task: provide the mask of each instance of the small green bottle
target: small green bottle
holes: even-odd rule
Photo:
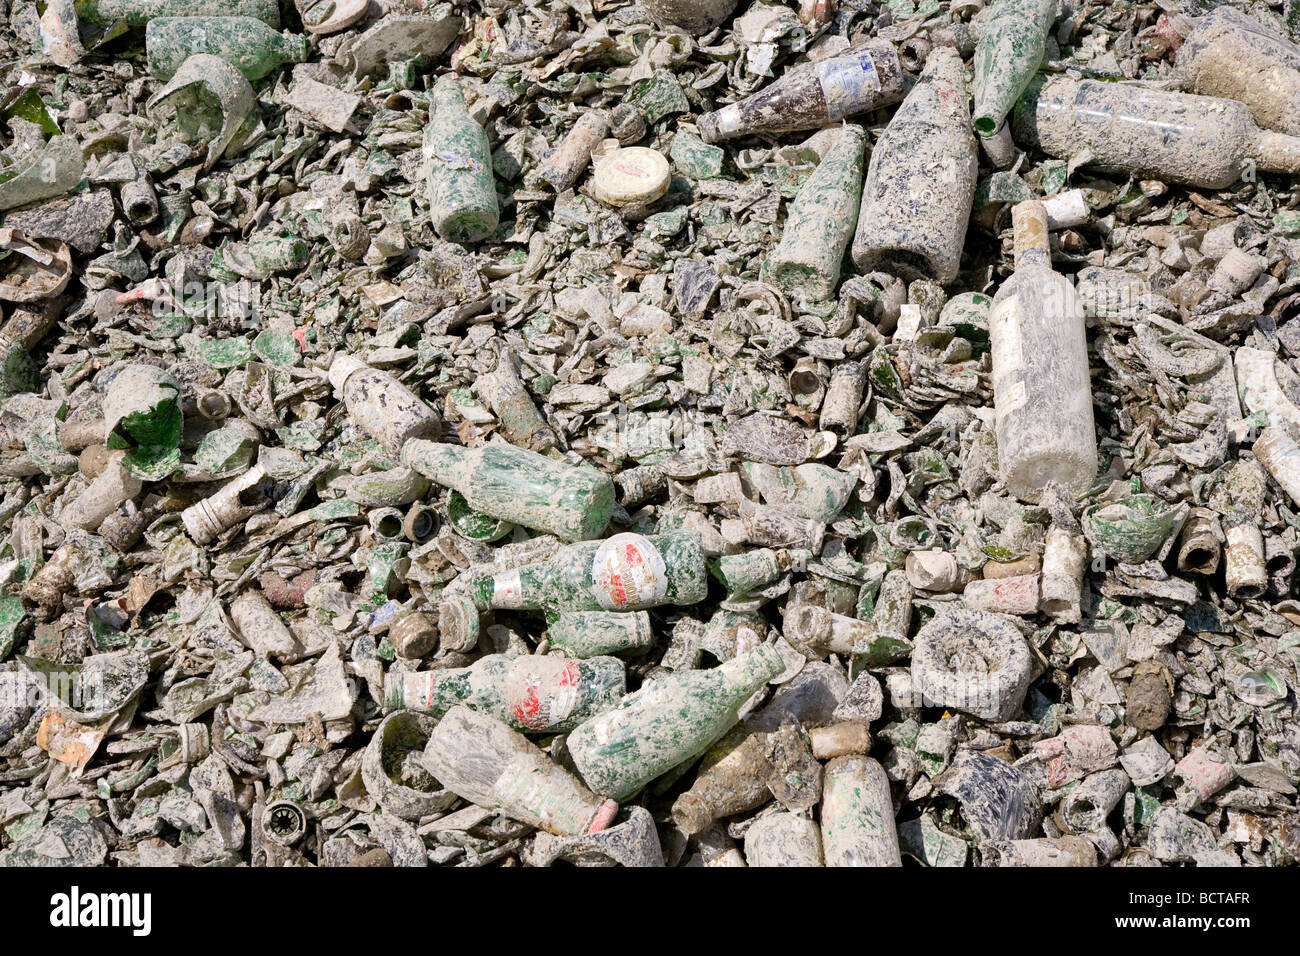
[[[845,124],[836,143],[823,158],[789,207],[781,240],[770,260],[771,280],[788,293],[801,296],[809,302],[831,298],[838,284],[844,252],[854,235],[863,182],[866,133],[863,127]]]
[[[729,594],[747,594],[766,587],[779,579],[792,567],[801,570],[812,556],[810,551],[797,549],[770,549],[764,548],[733,555],[724,555],[710,561],[709,566],[710,574],[725,586]]]
[[[143,26],[155,17],[216,17],[229,16],[252,17],[278,30],[280,23],[278,0],[75,0],[74,8],[79,19],[88,23],[105,24],[120,20],[133,27]]]
[[[737,722],[739,709],[766,683],[783,672],[786,665],[773,645],[764,644],[715,668],[677,672],[657,678],[625,698],[618,706],[585,722],[570,734],[566,745],[574,766],[593,792],[621,801],[660,775],[698,756]]]
[[[552,655],[507,656],[498,654],[485,656],[467,668],[449,668],[389,675],[384,691],[389,709],[407,709],[440,716],[459,703],[491,715],[520,731],[557,733],[570,730],[587,719],[615,705],[624,696],[626,688],[623,662],[607,656],[578,661]]]
[[[412,438],[402,447],[401,462],[431,480],[460,493],[473,510],[572,541],[592,539],[604,532],[612,515],[615,492],[611,477],[587,465],[573,466],[503,442],[491,442],[475,449]]]
[[[169,81],[185,60],[196,52],[215,55],[235,66],[249,81],[256,81],[287,63],[305,62],[309,52],[308,39],[304,36],[277,32],[262,21],[249,16],[223,16],[219,17],[159,17],[148,22],[145,35],[148,64],[154,78]]]
[[[648,537],[633,533],[622,533],[600,542],[585,542],[569,545],[548,560],[483,577],[474,583],[472,599],[477,609],[552,609],[558,611],[636,611],[667,604],[684,606],[702,602],[707,592],[707,574],[702,543],[698,532],[678,530]]]
[[[483,128],[470,114],[455,75],[445,75],[436,82],[432,95],[431,116],[424,135],[424,151],[429,163],[428,191],[431,221],[439,238],[458,243],[474,243],[494,233],[499,223],[499,205],[495,189],[489,143]]]
[[[551,643],[565,653],[579,659],[585,659],[597,656],[623,653],[632,654],[642,653],[654,644],[654,633],[648,613],[644,611],[630,612],[583,611],[548,615],[549,623],[547,635]]]

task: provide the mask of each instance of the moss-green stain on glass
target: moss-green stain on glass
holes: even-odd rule
[[[4,114],[8,119],[16,116],[39,125],[47,136],[59,135],[60,129],[34,86],[19,97],[5,109]]]
[[[121,419],[108,442],[110,448],[128,450],[122,464],[136,477],[146,480],[162,480],[180,465],[179,445],[183,428],[182,412],[175,401],[165,401],[151,409],[130,414]]]
[[[476,242],[495,232],[499,221],[499,205],[494,184],[490,151],[485,131],[469,113],[458,82],[454,76],[446,75],[438,80],[433,89],[431,115],[424,137],[425,156],[429,164],[428,191],[431,221],[436,232],[442,239],[462,243]]]
[[[0,400],[16,394],[35,391],[39,383],[39,370],[27,350],[20,345],[12,344],[8,345],[0,339],[0,355],[3,359],[3,363],[0,367]]]
[[[306,61],[309,48],[307,37],[277,32],[261,20],[247,16],[223,16],[213,17],[181,16],[155,18],[146,27],[146,50],[151,73],[159,80],[168,81],[188,57],[196,53],[213,54],[232,64],[252,82],[260,79],[286,63]]]
[[[25,612],[21,598],[17,595],[6,592],[0,592],[0,661],[4,660],[13,647],[17,630],[25,617]]]
[[[1133,564],[1142,562],[1158,551],[1181,524],[1187,510],[1186,504],[1168,507],[1152,495],[1139,494],[1114,502],[1091,506],[1084,512],[1082,525],[1085,534],[1094,546],[1120,561]]]
[[[79,19],[89,23],[106,24],[120,20],[132,26],[143,26],[156,17],[199,17],[246,16],[255,18],[272,27],[278,28],[280,23],[278,0],[75,0],[74,6]]]
[[[513,531],[515,525],[508,521],[488,515],[472,509],[460,493],[453,491],[449,497],[448,508],[448,517],[459,533],[471,539],[487,542],[497,541]]]

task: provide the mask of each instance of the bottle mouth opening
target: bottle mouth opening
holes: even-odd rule
[[[231,406],[230,399],[218,392],[207,392],[200,398],[197,404],[198,410],[203,417],[209,420],[223,419],[228,416]]]
[[[1196,547],[1189,549],[1180,563],[1183,571],[1197,571],[1208,574],[1218,563],[1217,553],[1208,549]]]
[[[406,530],[407,535],[413,542],[422,542],[432,536],[437,529],[438,523],[437,513],[431,509],[423,508],[408,514]]]
[[[983,136],[991,136],[997,132],[997,125],[992,118],[985,116],[974,118],[973,124],[976,131]]]
[[[400,517],[394,514],[390,514],[382,517],[375,523],[374,530],[377,535],[387,540],[399,540],[403,535],[402,523]]]
[[[261,504],[265,497],[264,489],[259,485],[254,486],[241,490],[237,497],[237,504],[242,507],[250,507]]]

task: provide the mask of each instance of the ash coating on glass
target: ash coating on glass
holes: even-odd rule
[[[1067,16],[1036,0],[764,3],[371,4],[358,22],[311,32],[290,3],[114,0],[59,5],[10,0],[0,21],[0,865],[1071,865],[1291,865],[1300,854],[1299,605],[1292,594],[1300,525],[1299,34],[1267,4],[1080,5]],[[595,175],[617,147],[659,154],[671,178],[633,206],[602,203]],[[998,448],[999,409],[1040,445],[1076,453],[1068,469],[1017,469]],[[1017,276],[1012,217],[1046,222],[1033,270]],[[1083,312],[1086,359],[1034,331]],[[994,352],[1017,355],[1017,372],[994,381]]]

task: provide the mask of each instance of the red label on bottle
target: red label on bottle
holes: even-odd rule
[[[600,545],[594,556],[592,570],[594,596],[604,609],[613,611],[632,610],[655,606],[665,597],[667,589],[666,564],[656,548],[644,536],[632,533],[622,533],[609,538]]]
[[[544,730],[565,719],[571,714],[577,702],[579,678],[579,667],[576,661],[553,657],[521,658],[513,667],[506,686],[506,703],[512,717],[521,726],[531,730]]]

